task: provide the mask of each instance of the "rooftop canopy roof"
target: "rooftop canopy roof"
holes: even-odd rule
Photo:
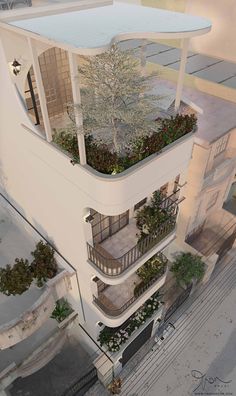
[[[34,18],[9,22],[9,25],[23,29],[22,33],[26,34],[31,37],[56,44],[60,47],[70,49],[80,54],[96,54],[105,51],[112,43],[134,38],[144,39],[171,38],[189,38],[207,33],[211,28],[211,22],[203,18],[186,14],[173,12],[155,8],[150,8],[146,7],[115,2],[113,4],[90,9],[52,15],[43,16]]]

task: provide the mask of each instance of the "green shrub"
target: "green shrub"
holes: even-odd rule
[[[189,253],[183,252],[178,254],[171,268],[171,272],[173,272],[175,276],[178,283],[182,282],[187,285],[191,283],[194,279],[200,280],[203,276],[205,272],[205,265],[200,256]]]
[[[161,203],[165,197],[158,191],[153,193],[151,201],[149,205],[144,205],[143,208],[138,211],[136,215],[136,223],[137,227],[141,232],[141,239],[143,239],[145,235],[151,234],[157,230],[159,226],[171,218],[171,210],[166,210],[161,207]]]
[[[136,271],[137,274],[142,280],[145,284],[149,283],[150,281],[158,275],[162,276],[164,274],[166,267],[166,263],[164,262],[155,255],[156,256],[151,257],[145,264]]]
[[[96,142],[91,135],[86,135],[85,139],[87,162],[91,167],[104,174],[114,174],[119,173],[130,167],[149,156],[160,151],[169,144],[195,129],[197,121],[195,115],[182,115],[178,114],[175,116],[170,118],[157,120],[160,124],[158,132],[154,132],[150,135],[145,135],[141,137],[136,137],[125,154],[120,155],[116,152],[111,151],[109,147],[106,143],[100,143]],[[67,128],[59,129],[54,132],[53,139],[54,143],[70,154],[74,162],[79,162],[79,157],[77,137],[74,125]]]
[[[54,251],[46,242],[45,244],[42,240],[37,243],[35,250],[31,253],[34,258],[34,259],[31,265],[33,275],[36,280],[37,285],[38,287],[42,287],[45,282],[49,279],[53,278],[56,275],[58,268],[56,261],[54,257]]]
[[[20,295],[30,288],[33,278],[33,276],[28,260],[20,259],[16,258],[14,266],[7,265],[6,268],[0,268],[0,291],[8,296],[13,295]]]
[[[51,318],[56,319],[58,323],[60,323],[73,312],[73,308],[72,310],[71,306],[67,300],[63,299],[57,301],[54,309],[51,315]]]
[[[56,130],[53,135],[53,142],[64,150],[71,154],[72,157],[75,162],[79,162],[79,156],[78,145],[77,136],[74,129],[73,130],[73,126],[70,127]]]

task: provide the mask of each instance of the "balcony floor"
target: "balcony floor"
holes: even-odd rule
[[[137,239],[138,241],[137,235],[139,231],[136,226],[136,221],[134,218],[130,219],[129,224],[112,236],[107,239],[103,242],[101,244],[102,247],[111,254],[114,258],[118,258],[120,257],[127,252],[137,244]]]
[[[108,308],[112,309],[121,307],[134,296],[134,288],[141,280],[138,275],[135,273],[132,275],[126,280],[121,284],[117,285],[114,285],[110,286],[103,291],[99,297],[99,301],[100,299]]]
[[[218,252],[221,247],[226,240],[234,231],[236,222],[235,221],[235,216],[223,209],[220,209],[212,214],[207,218],[204,226],[201,232],[198,234],[188,243],[205,256],[209,256],[213,254]]]

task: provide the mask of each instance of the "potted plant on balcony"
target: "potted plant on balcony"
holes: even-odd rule
[[[6,268],[0,268],[0,291],[4,294],[8,296],[13,295],[19,295],[23,293],[28,290],[33,280],[33,276],[28,260],[24,259],[20,259],[16,258],[14,266],[7,265]]]
[[[61,299],[57,301],[54,309],[51,315],[51,318],[56,319],[58,323],[60,323],[70,315],[73,311],[73,310],[71,307],[71,306],[68,301],[62,298],[63,299]]]
[[[176,257],[170,270],[174,275],[178,283],[185,287],[191,284],[193,280],[200,281],[204,275],[205,271],[205,265],[200,256],[193,254],[189,252],[180,252]]]
[[[140,231],[139,240],[138,238],[139,249],[144,253],[152,247],[152,242],[150,239],[148,246],[141,242],[149,235],[153,235],[153,245],[157,244],[156,243],[156,239],[158,236],[158,231],[160,228],[160,226],[168,220],[170,220],[170,225],[175,223],[175,216],[173,211],[174,207],[170,205],[169,208],[162,208],[162,203],[165,198],[160,191],[154,191],[150,204],[145,206],[137,212],[136,219],[136,223],[137,227]]]
[[[57,273],[58,267],[56,261],[54,257],[54,249],[47,244],[41,240],[37,244],[35,250],[31,253],[34,258],[33,262],[31,263],[31,267],[33,276],[36,280],[37,287],[42,287],[45,282],[49,279],[53,278]]]
[[[145,286],[149,284],[153,279],[156,279],[164,274],[166,267],[167,263],[162,260],[156,255],[152,257],[145,263],[145,264],[136,271],[137,275],[141,278],[141,282],[135,286],[134,291],[134,295],[137,296]]]

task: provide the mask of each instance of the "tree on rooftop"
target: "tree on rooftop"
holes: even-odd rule
[[[80,132],[91,134],[99,141],[107,143],[111,143],[111,149],[116,152],[120,152],[124,146],[137,136],[141,136],[153,133],[158,130],[158,123],[154,121],[152,115],[155,108],[160,97],[148,94],[147,93],[151,88],[151,82],[154,75],[145,77],[141,75],[139,61],[135,59],[132,51],[122,51],[117,45],[113,45],[110,50],[100,55],[92,57],[82,57],[82,65],[78,68],[82,83],[81,96],[82,103],[79,109],[82,113],[83,119],[83,125]],[[69,106],[69,114],[73,120],[74,109],[73,106]]]

